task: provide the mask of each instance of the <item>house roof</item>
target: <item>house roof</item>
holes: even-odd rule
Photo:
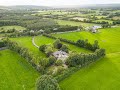
[[[68,53],[67,53],[63,51],[57,51],[53,53],[53,56],[57,58],[64,58],[68,57]]]

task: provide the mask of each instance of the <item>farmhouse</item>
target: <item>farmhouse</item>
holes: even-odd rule
[[[68,53],[67,53],[63,51],[57,51],[53,53],[53,56],[57,58],[58,60],[62,60],[64,63],[64,60],[68,57]]]

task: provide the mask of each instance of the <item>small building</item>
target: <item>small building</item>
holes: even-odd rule
[[[68,53],[65,52],[61,50],[62,51],[57,51],[53,53],[53,56],[59,60],[62,60],[64,62],[65,59],[68,58]]]

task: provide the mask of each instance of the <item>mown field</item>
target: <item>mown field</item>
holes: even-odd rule
[[[21,37],[15,38],[11,38],[11,40],[18,43],[20,47],[21,46],[27,48],[28,50],[36,56],[38,56],[42,58],[46,57],[45,56],[45,54],[40,51],[39,50],[39,49],[35,47],[32,43],[32,37],[28,36],[30,37]],[[37,63],[38,63],[38,61],[34,61]]]
[[[26,28],[19,26],[13,25],[15,26],[4,26],[0,27],[0,30],[4,30],[4,31],[12,29],[19,30],[26,30]]]
[[[119,45],[120,47],[120,39],[119,41],[120,35],[120,28],[118,27],[119,28],[115,28],[101,29],[100,32],[95,34],[87,32],[76,32],[60,34],[55,35],[53,36],[74,40],[76,41],[78,39],[89,39],[89,40],[92,44],[94,40],[98,40],[101,47],[106,49],[107,54],[106,57],[101,59],[95,63],[92,64],[78,71],[72,75],[61,82],[60,81],[60,85],[62,89],[63,90],[119,90],[120,86],[119,87],[120,83],[120,50]]]
[[[35,88],[35,83],[36,79],[40,76],[38,72],[34,69],[32,67],[26,60],[22,58],[16,53],[12,51],[8,50],[2,50],[4,51],[0,51],[0,90],[34,90]]]

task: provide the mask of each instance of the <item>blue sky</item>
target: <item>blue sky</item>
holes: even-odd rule
[[[120,0],[0,0],[0,5],[36,5],[49,6],[53,6],[68,5],[76,5],[91,4],[109,4],[116,3],[120,3]]]

